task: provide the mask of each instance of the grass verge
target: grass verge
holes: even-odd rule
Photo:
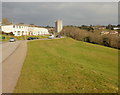
[[[49,35],[43,35],[33,36],[35,35],[31,36],[18,36],[6,35],[1,35],[0,37],[0,41],[4,41],[3,42],[11,40],[9,39],[12,38],[16,38],[16,40],[24,40],[28,38],[29,37],[38,37],[39,39],[48,38]],[[6,38],[4,39],[2,39],[2,36]]]
[[[22,70],[21,75],[19,79],[16,87],[14,91],[16,93],[110,93],[117,92],[118,90],[118,50],[111,48],[106,47],[92,44],[74,40],[69,38],[65,38],[61,39],[49,40],[44,40],[40,41],[40,40],[32,42],[28,42],[28,53],[24,64]]]

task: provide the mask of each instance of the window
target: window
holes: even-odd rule
[[[20,35],[20,31],[18,31],[17,34]]]

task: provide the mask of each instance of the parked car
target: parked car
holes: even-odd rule
[[[54,39],[54,35],[51,35],[47,38],[51,39]]]
[[[10,38],[9,42],[10,41],[11,42],[15,42],[17,40],[14,38]]]
[[[27,38],[27,40],[31,40],[40,39],[37,37],[31,37]]]
[[[29,37],[29,38],[26,39],[28,40],[34,40],[34,38],[33,37]]]
[[[56,38],[60,38],[61,36],[60,35],[56,35]]]
[[[40,39],[38,37],[34,37],[33,39]]]

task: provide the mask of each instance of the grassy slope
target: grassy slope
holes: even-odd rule
[[[51,40],[37,41],[29,42],[28,45],[28,54],[24,64],[20,78],[16,87],[15,92],[20,93],[38,93],[45,93],[43,92],[57,93],[61,92],[66,93],[74,93],[78,92],[82,93],[107,92],[115,92],[117,91],[117,87],[118,81],[117,82],[118,74],[118,54],[118,50],[102,46],[87,43],[78,41],[68,38],[63,38],[65,39]]]

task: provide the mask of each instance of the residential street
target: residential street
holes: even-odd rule
[[[12,93],[14,89],[14,88],[16,85],[16,83],[19,77],[22,66],[26,55],[27,47],[26,41],[17,41],[15,42],[11,42],[3,43],[2,46],[2,93]]]

